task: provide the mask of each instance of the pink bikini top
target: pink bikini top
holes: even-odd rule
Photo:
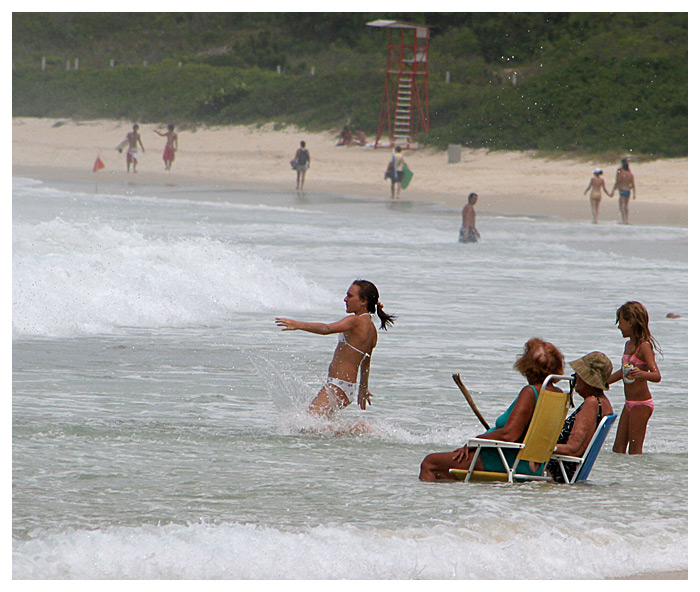
[[[622,359],[622,364],[624,365],[630,363],[636,366],[646,365],[646,362],[638,358],[636,355],[643,342],[640,343],[632,354],[623,354]]]

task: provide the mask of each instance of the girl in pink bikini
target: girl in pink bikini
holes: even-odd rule
[[[617,310],[616,321],[622,336],[629,339],[625,345],[622,360],[622,368],[611,375],[609,383],[613,383],[623,378],[624,383],[625,405],[622,411],[612,452],[620,453],[641,454],[648,421],[655,406],[648,387],[648,382],[660,383],[661,375],[656,363],[654,350],[660,351],[657,343],[649,329],[649,319],[647,311],[641,303],[634,301],[626,303]]]

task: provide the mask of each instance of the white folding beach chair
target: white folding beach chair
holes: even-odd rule
[[[606,438],[618,415],[613,413],[604,417],[599,424],[587,448],[582,457],[578,457],[554,454],[551,455],[551,460],[558,461],[560,469],[566,483],[574,483],[586,481],[588,477]],[[577,463],[576,469],[570,480],[569,480],[563,464],[565,462]]]

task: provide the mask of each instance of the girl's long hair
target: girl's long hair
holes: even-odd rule
[[[631,323],[634,336],[638,345],[644,341],[648,341],[657,352],[662,353],[657,341],[652,335],[649,328],[649,315],[644,305],[637,301],[628,301],[617,309],[616,314],[616,322],[619,324],[620,317]]]
[[[387,325],[393,325],[396,317],[385,312],[382,305],[379,301],[379,294],[378,290],[374,284],[367,280],[357,279],[352,284],[359,286],[359,296],[362,300],[366,300],[368,312],[372,313],[376,313],[381,322],[380,329],[387,330]]]

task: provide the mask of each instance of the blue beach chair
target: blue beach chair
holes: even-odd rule
[[[565,420],[570,399],[570,394],[566,392],[556,392],[546,390],[547,385],[553,380],[573,381],[570,376],[550,375],[545,380],[538,396],[532,419],[522,443],[508,442],[478,438],[473,438],[468,441],[467,446],[477,448],[469,469],[450,469],[450,473],[460,480],[473,481],[502,481],[506,482],[539,480],[551,481],[551,477],[544,474],[544,466],[549,461]],[[497,451],[503,464],[503,471],[479,471],[473,469],[483,449],[493,449]],[[534,475],[530,473],[519,472],[518,469],[522,462],[527,467],[531,462],[539,466]],[[505,449],[518,450],[514,461],[509,462],[504,453]]]
[[[554,454],[551,457],[552,460],[558,461],[560,469],[566,483],[577,483],[586,481],[609,432],[618,415],[614,413],[603,418],[597,428],[587,448],[582,457],[577,457]],[[570,481],[563,466],[563,462],[570,462],[578,464]]]

